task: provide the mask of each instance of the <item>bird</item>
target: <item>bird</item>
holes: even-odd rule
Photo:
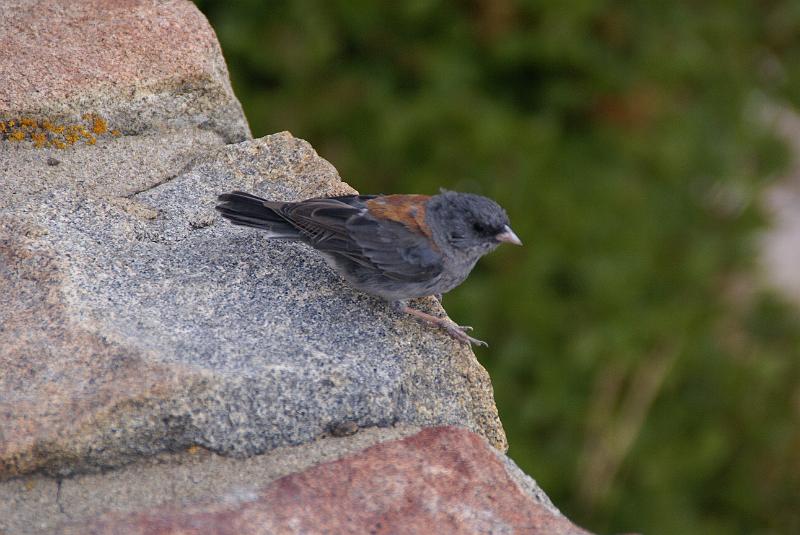
[[[438,327],[460,342],[487,346],[485,342],[468,335],[471,328],[408,306],[408,299],[435,296],[439,299],[466,279],[480,258],[503,243],[522,245],[520,238],[512,231],[506,211],[493,200],[480,195],[442,190],[438,195],[401,194],[379,195],[350,195],[312,198],[296,202],[272,201],[238,190],[219,195],[216,210],[233,224],[267,231],[269,239],[300,241],[319,251],[338,274],[355,289],[388,300],[396,310]]]

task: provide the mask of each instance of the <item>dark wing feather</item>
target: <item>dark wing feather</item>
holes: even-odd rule
[[[316,248],[328,252],[357,253],[359,249],[349,238],[346,222],[363,211],[363,205],[359,206],[357,195],[340,198],[328,198],[312,199],[296,203],[287,203],[280,207],[279,212],[289,222],[300,231],[307,242]]]
[[[362,250],[364,255],[388,277],[397,280],[411,282],[426,282],[439,275],[443,268],[441,255],[433,249],[427,237],[410,231],[405,225],[394,221],[386,220],[379,221],[368,214],[363,214],[348,221],[347,225],[351,237]]]
[[[441,255],[432,249],[427,237],[414,232],[402,223],[386,219],[378,220],[367,211],[365,203],[376,196],[347,196],[343,197],[312,199],[298,203],[286,203],[277,211],[299,230],[307,242],[322,252],[343,256],[363,266],[377,269],[390,278],[406,282],[428,281],[442,272]]]

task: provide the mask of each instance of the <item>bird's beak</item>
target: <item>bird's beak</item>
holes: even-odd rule
[[[494,238],[500,242],[506,242],[521,246],[522,242],[519,238],[508,225],[505,225],[502,232],[496,235]]]

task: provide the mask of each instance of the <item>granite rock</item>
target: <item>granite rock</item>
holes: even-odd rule
[[[101,473],[81,474],[68,478],[58,479],[36,474],[0,482],[0,531],[3,535],[49,533],[65,523],[81,524],[110,513],[127,514],[157,509],[166,505],[230,501],[238,496],[254,495],[270,483],[284,476],[303,471],[318,464],[332,461],[351,455],[377,443],[394,440],[420,432],[418,427],[396,426],[388,428],[363,429],[347,437],[326,437],[303,445],[277,448],[264,454],[243,458],[217,455],[197,445],[180,451],[160,453],[119,468]]]
[[[0,209],[8,208],[49,189],[70,190],[79,197],[95,196],[101,197],[122,208],[137,211],[140,206],[131,200],[131,196],[177,176],[199,156],[212,152],[224,144],[224,140],[215,133],[194,128],[183,129],[109,139],[100,139],[93,145],[75,147],[68,150],[47,147],[37,148],[28,143],[14,143],[0,140]]]
[[[67,187],[55,188],[19,202],[0,214],[0,291],[8,299],[0,314],[0,430],[0,476],[8,477],[35,471],[63,475],[118,466],[139,457],[196,444],[220,453],[243,456],[312,440],[349,421],[359,426],[460,424],[483,435],[498,448],[505,449],[505,437],[494,405],[489,378],[470,350],[438,331],[392,311],[386,303],[350,289],[315,252],[302,244],[268,241],[263,233],[232,226],[214,214],[216,194],[238,188],[279,200],[352,192],[329,163],[318,157],[308,144],[286,133],[226,146],[198,160],[183,174],[128,198],[129,206]],[[438,304],[432,299],[419,303],[436,311]]]
[[[559,535],[583,535],[588,534],[521,487],[510,477],[496,452],[480,437],[462,429],[450,428],[429,428],[409,437],[372,446],[360,452],[283,477],[256,491],[240,492],[211,503],[173,505],[126,515],[115,514],[62,527],[60,534],[154,534],[217,533],[221,534],[322,533],[432,533],[517,533]]]
[[[125,135],[195,127],[215,132],[228,143],[250,138],[249,128],[231,88],[227,70],[216,36],[205,18],[193,4],[185,0],[85,0],[78,2],[51,0],[4,0],[0,5],[0,76],[0,120],[44,119],[53,124],[81,122],[87,113],[102,117],[109,128]]]

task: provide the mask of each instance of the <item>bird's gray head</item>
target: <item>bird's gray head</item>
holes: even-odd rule
[[[523,244],[510,228],[507,214],[496,202],[488,198],[473,194],[444,191],[440,194],[435,196],[428,202],[426,220],[433,230],[433,235],[440,246],[445,245],[469,256],[477,258],[491,251],[501,243],[505,242],[521,245]]]

